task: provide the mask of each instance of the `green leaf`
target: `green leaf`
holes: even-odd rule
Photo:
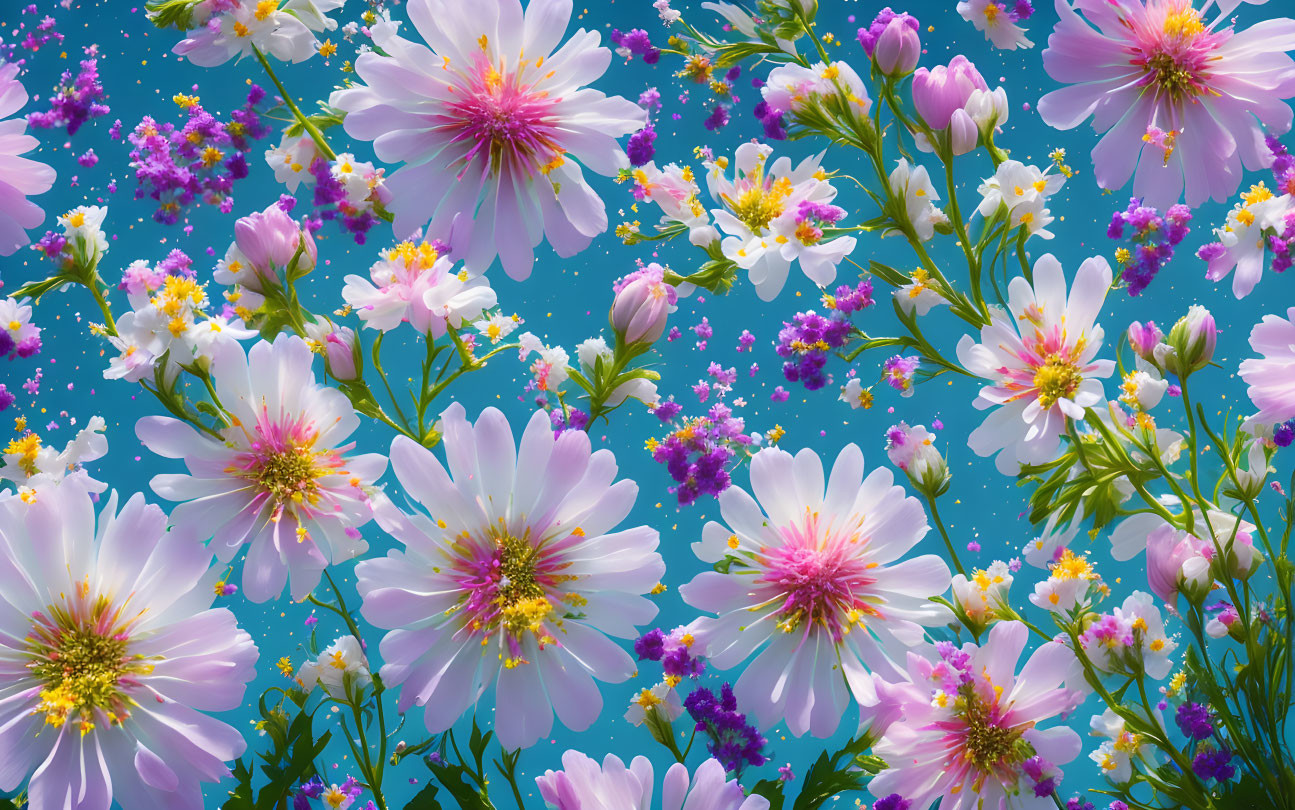
[[[762,796],[768,800],[770,810],[781,810],[784,802],[784,787],[786,783],[780,779],[764,779],[754,785],[750,790],[750,794]]]
[[[446,758],[445,746],[442,742],[439,762],[434,762],[428,759],[423,760],[432,771],[440,785],[448,791],[462,810],[494,810],[493,806],[484,795],[464,780],[465,769],[460,765],[450,763]]]
[[[441,810],[442,806],[435,798],[439,790],[434,783],[429,782],[404,806],[404,810]]]
[[[823,751],[807,772],[803,786],[793,805],[793,810],[815,810],[834,797],[846,792],[863,790],[868,780],[869,772],[864,769],[874,767],[879,760],[875,757],[865,756],[865,751],[871,746],[871,741],[866,734],[851,741],[830,757]]]

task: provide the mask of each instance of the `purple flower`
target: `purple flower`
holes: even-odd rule
[[[1192,770],[1202,781],[1217,780],[1221,782],[1231,779],[1235,774],[1235,767],[1230,764],[1234,754],[1226,747],[1216,749],[1205,749],[1198,752],[1192,762]]]
[[[658,134],[650,124],[630,137],[627,148],[627,153],[632,166],[641,166],[651,161],[655,153],[654,142]]]
[[[13,394],[9,392],[5,384],[0,383],[0,411],[2,411],[13,405],[17,398]]]
[[[873,810],[909,810],[912,806],[911,801],[904,798],[899,794],[895,793],[882,798],[873,804]]]
[[[711,131],[717,131],[727,125],[730,119],[729,111],[727,106],[721,104],[715,106],[708,117],[704,120],[703,124],[705,128]]]
[[[1188,702],[1178,707],[1175,719],[1177,725],[1184,735],[1190,739],[1200,741],[1210,738],[1214,733],[1213,718],[1208,707],[1200,703]]]
[[[696,689],[685,698],[684,706],[695,723],[696,731],[708,737],[707,749],[711,756],[720,761],[726,770],[740,777],[742,769],[748,765],[759,767],[768,760],[762,751],[767,741],[756,727],[747,723],[745,714],[737,711],[736,699],[729,684],[724,682],[718,697],[710,690],[704,687]]]
[[[65,128],[68,136],[74,135],[89,118],[105,115],[111,110],[99,101],[106,95],[97,68],[97,59],[88,59],[81,62],[79,71],[74,81],[70,71],[63,71],[60,84],[51,96],[49,110],[29,113],[26,120],[33,128],[44,129]]]
[[[1107,233],[1108,237],[1117,241],[1125,239],[1126,226],[1132,230],[1127,244],[1118,249],[1116,254],[1121,266],[1120,278],[1127,283],[1130,296],[1137,296],[1144,290],[1157,274],[1173,257],[1175,248],[1190,232],[1188,225],[1192,218],[1189,208],[1182,205],[1172,205],[1163,218],[1155,208],[1144,206],[1139,198],[1131,198],[1126,210],[1114,212]],[[1206,251],[1207,246],[1198,251],[1198,256],[1209,260],[1204,253],[1218,258],[1215,250]]]

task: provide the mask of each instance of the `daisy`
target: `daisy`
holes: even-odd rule
[[[1036,796],[1022,764],[1037,755],[1054,767],[1071,761],[1080,753],[1081,741],[1075,731],[1065,726],[1040,727],[1045,720],[1075,709],[1083,695],[1062,685],[1068,681],[1078,681],[1074,654],[1064,645],[1049,641],[1034,652],[1017,675],[1016,666],[1030,633],[1023,623],[1012,621],[995,624],[984,646],[967,643],[960,649],[948,642],[937,645],[940,660],[933,662],[915,654],[909,656],[910,683],[904,692],[901,719],[889,726],[872,751],[890,763],[903,763],[877,774],[867,787],[878,798],[897,793],[909,800],[914,808],[927,808],[939,797],[941,809],[964,810],[980,807],[1053,808],[1052,796]]]
[[[794,168],[786,155],[770,162],[772,148],[765,144],[746,143],[738,147],[733,160],[734,178],[727,177],[728,159],[723,157],[707,163],[709,194],[724,207],[712,211],[718,226],[727,235],[720,243],[724,256],[746,271],[761,300],[773,300],[784,287],[792,262],[799,262],[802,272],[821,288],[835,280],[837,265],[855,248],[856,240],[849,236],[823,240],[824,229],[833,227],[845,214],[844,210],[830,204],[837,194],[815,156],[807,158]]]
[[[379,160],[406,164],[387,179],[396,236],[403,237],[425,226],[427,235],[455,246],[472,274],[484,273],[498,255],[508,276],[521,280],[530,275],[536,246],[546,238],[561,257],[577,254],[608,226],[605,206],[584,177],[584,169],[610,177],[629,164],[616,139],[643,128],[647,114],[633,102],[584,87],[601,76],[611,62],[611,51],[599,46],[600,34],[582,29],[558,49],[572,10],[569,0],[535,0],[523,11],[520,0],[487,0],[467,6],[454,0],[412,0],[406,5],[413,26],[426,45],[398,36],[396,23],[382,20],[371,28],[375,49],[360,55],[354,66],[361,83],[333,94],[330,104],[346,113],[344,127],[353,138],[372,141]]]
[[[1108,708],[1100,715],[1093,716],[1090,722],[1091,735],[1105,738],[1097,750],[1090,753],[1089,758],[1098,764],[1104,777],[1114,784],[1124,784],[1130,781],[1135,759],[1145,762],[1152,768],[1158,767],[1155,746],[1142,736],[1127,729],[1124,719]],[[1157,714],[1157,724],[1163,726]]]
[[[0,749],[5,767],[0,770],[0,789],[12,794],[27,778],[27,806],[35,810],[121,807],[190,808],[203,806],[202,786],[230,775],[226,763],[239,757],[247,746],[237,730],[205,713],[235,710],[242,704],[246,684],[255,676],[257,648],[226,608],[211,609],[218,569],[211,569],[211,554],[193,533],[167,529],[167,515],[136,494],[118,511],[116,494],[109,497],[97,521],[89,493],[76,477],[42,490],[32,499],[0,495],[0,619],[7,631],[0,637]]]
[[[51,188],[56,178],[56,171],[48,165],[21,156],[37,148],[40,141],[26,133],[26,121],[22,118],[7,120],[26,104],[28,95],[18,78],[19,65],[0,62],[0,179],[0,237],[0,256],[8,256],[31,242],[25,231],[38,227],[46,216],[40,207],[30,201],[28,197],[45,193]]]
[[[983,181],[978,190],[983,198],[977,210],[982,217],[989,218],[1003,206],[1012,216],[1012,223],[1014,227],[1020,224],[1021,214],[1016,213],[1019,207],[1032,212],[1034,203],[1044,203],[1064,185],[1067,178],[1063,175],[1040,171],[1037,167],[1012,160],[1007,160],[1000,164],[994,176]]]
[[[541,795],[549,807],[555,810],[651,810],[654,785],[653,767],[646,757],[636,756],[628,767],[616,756],[608,754],[600,764],[583,753],[568,749],[562,756],[562,771],[549,770],[535,779]],[[769,800],[758,795],[747,796],[736,780],[730,780],[718,759],[710,758],[700,764],[690,779],[687,766],[677,762],[668,769],[661,786],[661,810],[768,810]]]
[[[17,299],[10,297],[0,298],[0,358],[29,357],[39,352],[42,344],[40,339],[41,329],[31,321],[33,312],[30,298]]]
[[[650,161],[642,166],[631,170],[630,175],[634,183],[633,193],[636,200],[648,200],[660,207],[663,212],[661,222],[665,225],[678,223],[688,228],[690,242],[700,247],[707,247],[721,238],[710,222],[709,214],[698,198],[700,190],[690,167],[672,163],[660,168]]]
[[[910,274],[911,282],[896,288],[893,294],[895,301],[906,314],[914,313],[918,316],[924,316],[935,306],[948,305],[949,301],[929,285],[933,282],[925,268],[918,268]]]
[[[367,658],[357,639],[349,634],[340,637],[327,647],[313,660],[307,661],[298,671],[294,680],[308,692],[313,690],[316,685],[321,685],[329,695],[337,699],[346,699],[348,682],[352,691],[369,685],[372,681]]]
[[[276,182],[285,184],[289,192],[295,194],[302,182],[312,186],[315,182],[315,178],[309,170],[312,163],[321,156],[314,140],[310,135],[290,136],[285,133],[282,137],[279,146],[265,151],[265,161],[274,170]]]
[[[172,512],[172,524],[212,537],[212,548],[221,562],[229,563],[243,544],[250,544],[242,579],[244,595],[256,603],[277,597],[291,574],[291,596],[300,602],[317,586],[327,565],[351,559],[368,549],[358,529],[370,520],[373,485],[386,468],[386,458],[377,454],[353,455],[347,439],[360,422],[344,393],[317,383],[311,367],[314,355],[305,340],[282,333],[273,343],[259,342],[245,355],[238,345],[223,347],[212,364],[216,391],[229,422],[218,441],[170,417],[143,417],[136,425],[136,435],[150,450],[164,457],[184,459],[189,473],[155,475],[150,484],[160,497],[181,502]]]
[[[1000,0],[961,0],[956,7],[957,12],[966,20],[972,23],[976,29],[984,33],[987,40],[998,50],[1014,50],[1020,48],[1030,48],[1034,45],[1025,35],[1024,31],[1017,23],[1029,17],[1033,10],[1029,3],[1022,4],[1012,3],[1011,8],[1007,3]],[[1022,6],[1030,11],[1023,16],[1018,9]]]
[[[705,572],[680,589],[686,603],[719,616],[699,619],[691,630],[718,669],[732,669],[760,650],[736,682],[735,691],[741,704],[756,716],[763,728],[785,719],[792,734],[826,737],[836,730],[852,694],[862,706],[878,701],[869,669],[896,676],[907,648],[924,641],[924,626],[936,626],[952,620],[948,610],[928,600],[949,588],[950,576],[946,563],[931,554],[898,562],[929,530],[921,504],[894,484],[891,472],[881,467],[865,477],[862,452],[853,443],[841,451],[827,480],[819,457],[807,448],[795,456],[774,447],[761,450],[751,461],[751,480],[755,498],[733,485],[718,497],[725,524],[709,521],[693,551],[706,563],[726,562],[727,573]]]
[[[220,3],[221,11],[213,16],[207,8],[207,19],[201,19],[202,5],[195,16],[200,24],[171,50],[178,55],[186,57],[196,66],[213,67],[221,65],[233,58],[251,55],[254,49],[285,62],[300,62],[310,58],[320,49],[315,34],[337,29],[337,22],[324,14],[341,8],[346,0],[230,0]]]
[[[1250,294],[1262,276],[1269,236],[1279,236],[1285,229],[1286,218],[1292,212],[1292,198],[1290,194],[1276,196],[1261,182],[1250,188],[1228,214],[1224,226],[1213,231],[1218,241],[1202,248],[1198,255],[1207,261],[1206,277],[1212,281],[1220,281],[1235,270],[1232,282],[1232,291],[1239,300]]]
[[[420,333],[437,338],[446,334],[447,327],[461,328],[464,323],[480,317],[497,303],[496,294],[484,277],[470,278],[467,270],[453,271],[453,260],[442,254],[443,246],[435,243],[406,241],[382,253],[379,261],[370,268],[371,281],[355,274],[346,276],[342,296],[368,327],[387,332],[408,321]]]
[[[1110,614],[1097,617],[1079,637],[1080,644],[1097,670],[1108,673],[1129,673],[1144,672],[1153,679],[1160,680],[1168,675],[1172,667],[1169,655],[1177,648],[1177,643],[1166,636],[1163,620],[1151,594],[1135,590],[1125,601]]]
[[[841,60],[829,65],[819,61],[808,68],[794,64],[781,65],[773,69],[761,89],[762,98],[772,109],[782,113],[800,113],[822,103],[825,98],[840,96],[855,115],[866,118],[872,105],[865,85],[853,68]]]
[[[1014,278],[1009,287],[1008,313],[995,307],[991,324],[983,328],[979,345],[969,335],[962,338],[956,350],[965,369],[992,382],[982,388],[974,404],[977,409],[996,408],[969,437],[968,444],[979,456],[997,455],[997,467],[1004,474],[1015,475],[1021,463],[1040,464],[1055,458],[1068,419],[1083,420],[1086,409],[1104,401],[1101,379],[1114,371],[1113,361],[1094,359],[1105,335],[1095,321],[1112,281],[1112,269],[1103,257],[1091,257],[1081,265],[1068,296],[1061,263],[1049,253],[1035,262],[1033,286],[1023,278]]]
[[[1267,314],[1251,331],[1249,341],[1251,347],[1261,357],[1244,359],[1240,365],[1240,375],[1249,387],[1247,392],[1258,413],[1250,419],[1265,426],[1280,423],[1295,417],[1295,307],[1290,307],[1285,318]]]
[[[1094,130],[1106,133],[1092,151],[1096,179],[1101,187],[1116,190],[1133,178],[1133,194],[1161,211],[1182,197],[1193,208],[1211,198],[1222,203],[1238,188],[1243,170],[1261,169],[1272,162],[1264,147],[1264,132],[1279,136],[1291,128],[1291,111],[1283,100],[1295,96],[1295,63],[1283,53],[1295,45],[1295,20],[1274,18],[1239,32],[1230,24],[1223,8],[1211,23],[1187,0],[1129,0],[1117,4],[1061,1],[1056,4],[1060,18],[1043,54],[1044,68],[1053,79],[1069,85],[1044,96],[1037,106],[1043,121],[1058,129],[1071,129],[1092,116]]]
[[[107,454],[106,421],[100,416],[92,416],[82,430],[60,450],[44,444],[38,434],[31,432],[11,441],[0,454],[0,481],[8,479],[20,487],[39,488],[45,485],[58,485],[68,474],[79,473],[87,488],[100,493],[107,485],[89,478],[82,469],[83,464],[97,460]]]
[[[672,685],[666,681],[649,688],[641,689],[632,699],[624,716],[626,720],[636,727],[641,726],[647,719],[647,713],[654,710],[666,723],[671,723],[683,714],[684,708]]]
[[[1050,514],[1041,533],[1035,538],[1027,543],[1022,552],[1025,562],[1034,567],[1046,570],[1050,563],[1055,563],[1073,541],[1082,527],[1083,517],[1082,512],[1077,513],[1066,526],[1060,524],[1061,513],[1057,511]]]
[[[603,703],[595,681],[622,682],[636,671],[632,658],[607,636],[636,637],[635,626],[651,621],[658,609],[642,595],[653,590],[664,571],[656,531],[644,525],[613,531],[631,510],[638,489],[632,481],[613,482],[618,468],[610,450],[592,452],[586,433],[568,429],[555,438],[546,411],[535,412],[517,446],[505,416],[491,407],[472,426],[457,402],[441,415],[448,470],[426,449],[400,436],[393,442],[390,459],[405,492],[428,511],[408,516],[385,504],[377,513],[380,524],[404,546],[383,558],[362,561],[356,569],[364,619],[388,632],[381,643],[383,682],[400,687],[399,710],[423,705],[425,726],[435,734],[446,730],[476,704],[493,681],[495,685],[494,730],[505,749],[528,748],[551,731],[554,711],[567,728],[584,731],[598,717]]]

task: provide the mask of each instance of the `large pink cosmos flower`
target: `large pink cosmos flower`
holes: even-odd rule
[[[211,553],[194,533],[167,530],[167,516],[137,493],[118,511],[114,493],[97,519],[83,472],[29,496],[0,496],[0,720],[0,791],[13,792],[26,780],[31,810],[105,810],[115,801],[120,807],[176,810],[202,807],[202,786],[230,775],[226,763],[240,756],[247,746],[238,731],[204,713],[237,709],[254,674],[258,650],[227,608],[212,608],[219,569],[211,569]]]
[[[426,727],[435,734],[447,730],[496,681],[494,729],[505,749],[528,747],[550,732],[554,711],[564,725],[576,731],[587,729],[599,715],[603,703],[594,679],[619,683],[635,673],[634,661],[607,636],[629,638],[656,615],[656,606],[643,596],[656,586],[665,569],[655,530],[644,525],[612,532],[629,513],[638,492],[633,480],[614,481],[618,467],[610,450],[592,452],[587,434],[568,430],[555,438],[548,417],[541,410],[530,419],[518,447],[505,416],[494,408],[484,410],[474,427],[456,402],[441,415],[448,472],[430,451],[401,436],[392,443],[391,464],[405,492],[429,513],[406,515],[392,507],[377,510],[378,522],[405,547],[383,558],[364,560],[356,568],[363,615],[372,625],[390,630],[381,642],[382,676],[388,685],[400,685],[399,709],[424,705]]]
[[[8,256],[31,242],[26,231],[39,226],[45,219],[44,210],[26,198],[49,191],[56,178],[56,171],[48,165],[20,156],[40,146],[39,141],[26,133],[26,120],[21,118],[6,120],[26,104],[28,95],[18,78],[19,65],[0,62],[0,256]]]
[[[1295,96],[1295,63],[1283,53],[1295,47],[1295,19],[1270,19],[1238,33],[1225,19],[1239,2],[1224,0],[1214,21],[1207,24],[1188,0],[1055,0],[1060,19],[1043,54],[1044,66],[1050,77],[1069,86],[1045,95],[1037,106],[1044,121],[1059,129],[1071,129],[1092,115],[1094,130],[1106,133],[1092,151],[1096,179],[1104,189],[1122,188],[1133,176],[1133,193],[1161,210],[1183,197],[1194,207],[1210,199],[1225,202],[1239,187],[1243,167],[1255,170],[1271,164],[1260,123],[1272,134],[1283,134],[1291,128],[1292,112],[1283,99]]]
[[[1065,682],[1082,682],[1073,652],[1059,642],[1046,643],[1032,654],[1018,675],[1015,668],[1030,634],[1024,623],[1014,621],[996,623],[983,647],[969,643],[958,648],[949,643],[937,644],[938,658],[934,661],[910,653],[907,682],[891,689],[901,704],[898,720],[889,725],[872,751],[892,765],[869,782],[868,789],[878,798],[897,793],[910,801],[913,810],[925,810],[939,797],[941,810],[965,810],[1006,807],[1034,810],[1055,807],[1050,792],[1038,797],[1027,777],[1026,761],[1039,756],[1033,763],[1049,771],[1076,758],[1082,746],[1076,731],[1064,726],[1041,728],[1042,721],[1076,709],[1084,693],[1063,687]]]
[[[1258,423],[1272,425],[1295,418],[1295,307],[1290,307],[1285,318],[1268,314],[1252,329],[1249,340],[1252,349],[1262,356],[1258,358],[1248,358],[1240,363],[1240,375],[1249,387],[1247,393],[1259,412],[1252,418]]]
[[[562,771],[549,770],[535,780],[546,805],[557,810],[649,810],[653,807],[654,771],[646,756],[635,757],[628,767],[616,756],[608,754],[600,764],[583,753],[568,749],[562,756]],[[662,783],[660,810],[767,810],[770,802],[761,795],[746,795],[737,780],[729,780],[722,764],[712,756],[700,765],[691,779],[686,764],[676,762],[668,769]]]
[[[852,695],[865,707],[879,702],[870,669],[895,678],[908,648],[924,641],[923,626],[936,626],[952,619],[946,610],[928,600],[949,588],[950,572],[941,558],[929,554],[897,563],[929,530],[923,509],[915,498],[907,497],[886,468],[874,469],[865,480],[863,454],[853,443],[841,451],[826,482],[821,460],[809,449],[794,456],[773,447],[758,452],[751,462],[751,484],[759,503],[738,486],[731,487],[718,498],[726,526],[710,521],[693,551],[706,563],[728,562],[727,573],[704,572],[680,589],[682,597],[692,606],[719,614],[717,618],[700,618],[690,627],[712,663],[720,669],[733,668],[764,647],[735,683],[738,700],[766,728],[785,718],[792,734],[825,737],[836,731]]]
[[[1092,257],[1081,265],[1068,296],[1065,277],[1059,260],[1047,253],[1034,264],[1034,286],[1023,278],[1014,278],[1009,286],[1008,313],[995,309],[991,323],[981,330],[980,343],[965,335],[957,346],[958,359],[969,372],[992,381],[981,389],[974,404],[977,409],[996,408],[968,438],[969,447],[982,457],[997,453],[996,467],[1006,475],[1015,475],[1021,463],[1041,464],[1055,457],[1067,419],[1083,420],[1085,409],[1105,400],[1100,378],[1111,376],[1114,361],[1094,359],[1103,342],[1104,332],[1095,322],[1112,281],[1112,270],[1104,258]]]
[[[135,427],[140,441],[160,456],[184,459],[189,473],[154,476],[150,485],[160,497],[183,502],[172,511],[173,524],[213,537],[212,547],[220,561],[229,562],[244,543],[250,543],[242,578],[244,595],[258,603],[278,596],[291,574],[291,598],[301,601],[317,586],[327,565],[351,559],[368,549],[358,530],[373,517],[370,502],[374,483],[386,469],[386,459],[380,454],[351,455],[348,438],[360,422],[344,393],[316,383],[312,369],[313,352],[302,339],[283,333],[272,344],[260,342],[245,356],[237,343],[219,349],[213,364],[217,395],[231,420],[218,441],[170,417],[143,417]]]
[[[599,46],[600,34],[582,29],[555,52],[572,13],[572,0],[531,0],[523,14],[521,0],[411,0],[407,7],[412,24],[427,46],[400,37],[395,23],[381,22],[371,28],[376,49],[356,59],[356,73],[366,83],[336,92],[329,103],[346,112],[345,128],[352,137],[372,141],[379,160],[407,164],[388,178],[396,236],[402,239],[425,225],[427,237],[447,241],[474,275],[485,271],[497,255],[511,278],[526,279],[534,263],[534,249],[545,237],[561,257],[577,254],[608,226],[605,205],[584,179],[582,167],[610,176],[629,164],[616,139],[644,127],[646,115],[634,102],[584,87],[606,72],[612,51]]]

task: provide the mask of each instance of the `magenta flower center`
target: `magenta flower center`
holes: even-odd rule
[[[258,499],[270,503],[276,520],[285,510],[317,506],[322,495],[319,479],[328,474],[344,474],[342,457],[333,449],[315,449],[320,433],[302,417],[295,421],[273,421],[263,411],[252,433],[244,432],[247,439],[247,450],[238,454],[226,472],[252,482],[258,492]]]
[[[1033,755],[1032,747],[1022,738],[1027,726],[1015,726],[999,705],[997,694],[992,702],[987,700],[972,686],[966,686],[955,700],[953,719],[936,724],[946,732],[945,744],[950,754],[964,767],[975,771],[973,787],[977,792],[982,788],[986,778],[992,776],[1005,786],[1015,785],[1019,778],[1018,765]]]
[[[489,62],[483,53],[475,56],[472,68],[462,76],[464,82],[449,88],[458,99],[446,105],[450,112],[442,126],[451,136],[452,142],[466,144],[469,149],[461,159],[464,171],[478,159],[485,162],[487,171],[494,177],[508,171],[521,179],[550,172],[562,164],[564,151],[558,143],[557,121],[551,114],[555,102],[546,91],[536,90],[533,84],[523,84],[521,71],[509,74],[501,64],[498,68]]]
[[[1184,101],[1212,92],[1209,86],[1209,67],[1219,46],[1230,36],[1230,32],[1217,33],[1207,29],[1202,22],[1199,11],[1191,7],[1190,0],[1165,0],[1159,3],[1148,3],[1146,24],[1138,25],[1131,23],[1133,42],[1131,64],[1145,72],[1140,82],[1173,107]],[[1179,122],[1169,121],[1168,125],[1175,130]]]
[[[528,662],[523,656],[522,643],[527,636],[533,637],[541,647],[556,642],[555,633],[566,614],[559,609],[563,605],[582,606],[587,601],[578,594],[562,591],[562,586],[577,578],[561,572],[570,565],[559,555],[569,542],[532,544],[528,533],[520,538],[501,530],[480,539],[461,536],[453,547],[461,556],[454,564],[456,579],[463,593],[453,610],[461,614],[464,632],[483,638],[498,636],[505,647],[504,665],[509,668]],[[573,534],[569,540],[579,539],[580,534]]]
[[[800,630],[807,634],[815,628],[826,630],[837,643],[856,625],[863,626],[864,616],[881,616],[876,606],[880,601],[870,590],[877,580],[873,575],[876,564],[867,561],[862,555],[867,541],[854,533],[826,532],[820,527],[818,515],[814,514],[807,517],[804,525],[783,529],[785,541],[781,546],[765,551],[760,561],[765,570],[758,582],[770,595],[770,601],[780,601],[778,628],[788,633]]]
[[[76,594],[61,605],[53,605],[31,616],[32,628],[27,637],[28,669],[41,684],[40,701],[35,711],[44,714],[47,725],[62,727],[70,720],[83,736],[100,724],[119,725],[128,715],[132,701],[123,689],[136,684],[134,676],[151,672],[153,667],[129,652],[129,624],[105,597],[89,598],[89,583],[78,585]]]

